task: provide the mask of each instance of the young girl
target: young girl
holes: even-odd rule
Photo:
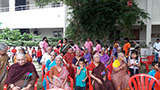
[[[79,65],[77,69],[76,78],[75,90],[85,90],[86,85],[87,73],[87,69],[83,66],[85,66],[85,61],[82,57],[79,61]]]
[[[133,50],[131,53],[131,59],[128,60],[128,64],[129,70],[131,74],[131,76],[132,76],[139,73],[140,64],[140,60],[138,58],[138,53],[137,52]]]

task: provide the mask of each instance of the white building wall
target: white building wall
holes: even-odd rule
[[[1,24],[0,29],[7,28],[5,27],[12,28],[63,28],[64,26],[64,7],[58,7],[54,8],[50,8],[40,9],[29,10],[21,11],[9,12],[0,13],[0,22],[2,22],[2,26]]]

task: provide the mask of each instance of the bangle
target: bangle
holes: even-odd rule
[[[14,86],[10,89],[13,90]]]

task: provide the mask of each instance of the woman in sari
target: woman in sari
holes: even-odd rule
[[[107,66],[110,62],[109,57],[105,52],[105,48],[104,47],[101,51],[101,55],[100,60],[105,66],[106,68]]]
[[[7,66],[9,66],[9,63],[8,62],[9,58],[7,54],[7,45],[3,44],[5,43],[0,43],[0,90],[3,90],[3,87],[5,83],[8,71],[7,73]]]
[[[64,59],[67,63],[69,65],[67,66],[66,67],[69,73],[69,77],[70,75],[73,79],[75,75],[74,72],[74,68],[72,66],[72,61],[74,57],[73,50],[73,48],[69,48],[68,52],[65,54]]]
[[[28,53],[27,55],[24,48],[20,48],[19,50],[19,54],[20,53],[26,54],[25,55],[27,62],[32,62],[32,58]],[[15,55],[14,59],[14,63],[17,63],[17,55]]]
[[[84,58],[87,62],[87,67],[91,62],[91,54],[89,53],[87,48],[85,48],[85,55],[83,56]]]
[[[81,51],[80,50],[76,50],[76,54],[75,52],[76,55],[73,59],[72,63],[72,67],[74,68],[78,68],[76,67],[79,66],[79,61],[82,57],[81,56]]]
[[[105,68],[104,64],[100,62],[100,58],[99,54],[95,54],[93,57],[93,62],[91,62],[91,64],[89,66],[89,74],[92,79],[92,83],[91,81],[94,90],[114,90],[114,87],[111,81],[109,81],[106,74],[107,74],[106,68]]]
[[[67,80],[69,73],[67,69],[63,66],[61,66],[62,61],[63,59],[61,57],[57,56],[56,59],[56,66],[52,67],[50,70],[49,76],[50,86],[49,84],[50,88],[62,88],[66,90],[70,90],[70,88],[67,82]]]
[[[39,77],[35,68],[33,64],[28,62],[27,61],[25,55],[23,53],[19,53],[17,56],[17,63],[13,64],[9,69],[7,77],[6,84],[8,84],[9,88],[9,90],[34,90],[34,83],[36,82],[36,78],[40,78]]]
[[[113,62],[113,71],[111,75],[112,81],[114,85],[116,90],[130,90],[128,83],[128,81],[130,77],[128,73],[127,72],[127,63],[124,61],[125,57],[123,53],[118,53],[118,59]]]

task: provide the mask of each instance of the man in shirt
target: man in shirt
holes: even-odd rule
[[[45,53],[47,53],[48,44],[47,39],[47,37],[44,37],[43,39],[43,43],[42,41],[40,48],[41,46],[42,51],[42,55]]]
[[[47,60],[51,59],[50,58],[50,55],[52,51],[52,47],[50,45],[47,49],[47,53],[45,53],[42,57],[41,62],[44,66],[46,64]]]
[[[127,38],[124,38],[124,43],[125,43],[123,47],[123,49],[125,52],[126,59],[128,60],[130,50],[131,44],[129,42],[129,38],[125,37]]]
[[[159,39],[157,39],[153,46],[156,59],[157,62],[158,60],[158,55],[160,52],[160,46]]]

